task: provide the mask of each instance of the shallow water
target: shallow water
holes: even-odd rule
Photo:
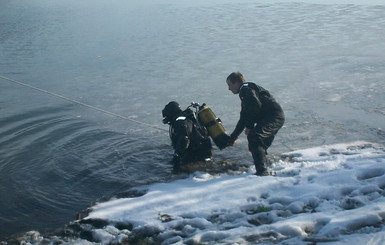
[[[310,146],[360,140],[385,143],[384,127],[385,105],[383,98],[385,70],[384,15],[385,6],[380,5],[272,3],[180,3],[176,2],[128,3],[118,0],[107,3],[100,1],[56,1],[38,0],[28,3],[21,1],[1,1],[0,6],[0,75],[38,87],[136,120],[163,128],[162,130],[112,116],[0,78],[0,156],[0,241],[12,234],[33,229],[39,230],[57,228],[74,219],[77,213],[99,199],[136,185],[169,180],[171,169],[168,163],[171,153],[166,125],[161,125],[161,110],[168,101],[176,100],[186,107],[192,101],[207,103],[222,120],[225,127],[230,132],[235,126],[239,111],[239,99],[228,91],[224,80],[231,71],[241,71],[249,81],[255,81],[271,91],[283,106],[287,117],[286,123],[269,151],[274,154]],[[214,152],[216,160],[251,162],[244,137],[232,148]]]

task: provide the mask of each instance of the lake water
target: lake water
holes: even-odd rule
[[[241,71],[248,81],[255,81],[270,91],[282,105],[287,117],[286,124],[277,136],[270,153],[275,154],[313,146],[360,140],[385,143],[385,31],[385,6],[377,4],[356,4],[360,1],[343,1],[339,4],[287,3],[236,1],[192,1],[154,0],[145,2],[116,0],[110,1],[59,1],[39,0],[34,1],[6,0],[0,2],[0,151],[0,241],[13,234],[30,230],[41,230],[58,228],[75,219],[75,215],[97,201],[133,186],[170,180],[171,167],[168,163],[172,154],[166,126],[161,124],[161,110],[170,100],[176,100],[185,108],[192,102],[207,103],[222,120],[227,131],[233,131],[239,115],[240,100],[227,89],[225,79],[232,71]],[[251,156],[248,152],[246,138],[242,135],[235,146],[221,151],[214,149],[215,161],[237,161],[251,164]],[[26,87],[4,78],[12,79],[137,121],[126,120]]]

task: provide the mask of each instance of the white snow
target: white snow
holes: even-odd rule
[[[92,230],[94,239],[104,244],[121,240],[129,235],[127,230],[120,231],[112,226],[117,223],[128,223],[134,225],[131,234],[148,234],[162,244],[285,244],[361,244],[385,244],[385,200],[384,196],[385,180],[385,146],[366,142],[354,142],[307,149],[282,154],[281,160],[272,164],[271,169],[276,172],[275,176],[258,177],[252,174],[254,169],[235,175],[224,174],[216,175],[200,172],[193,173],[187,178],[141,187],[147,191],[143,196],[115,199],[95,205],[85,220],[100,219],[108,221],[109,225],[101,229]]]

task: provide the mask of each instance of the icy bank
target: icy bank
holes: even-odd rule
[[[280,160],[274,163],[271,167],[276,172],[276,176],[259,177],[252,175],[253,169],[237,175],[222,174],[218,175],[196,172],[185,179],[181,179],[168,183],[161,183],[135,189],[141,196],[115,199],[95,205],[87,217],[70,225],[76,228],[77,238],[63,240],[78,244],[117,244],[122,243],[139,244],[299,244],[385,244],[385,191],[385,147],[367,142],[353,142],[355,143],[333,145],[301,150],[283,154]],[[44,238],[35,233],[30,233],[24,240],[34,244],[58,240],[58,238]]]
[[[238,175],[222,175],[214,176],[203,173],[194,173],[189,178],[148,186],[144,195],[136,198],[123,198],[97,204],[85,220],[106,220],[110,225],[94,230],[90,225],[95,240],[103,243],[114,242],[119,236],[128,238],[135,234],[140,234],[153,241],[164,244],[189,244],[206,243],[225,244],[241,244],[284,241],[288,244],[307,244],[311,242],[333,242],[333,244],[369,244],[383,244],[385,240],[384,222],[385,216],[385,200],[384,196],[385,180],[385,147],[363,142],[357,142],[350,144],[343,144],[307,149],[284,154],[281,160],[271,166],[277,172],[276,176],[259,177],[252,175],[252,171]],[[133,229],[120,231],[112,227],[119,223],[131,224]]]

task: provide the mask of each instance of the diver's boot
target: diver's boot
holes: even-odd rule
[[[269,175],[269,174],[266,167],[267,160],[266,155],[266,150],[262,147],[260,146],[256,148],[251,152],[253,157],[254,163],[256,170],[255,176],[256,175],[261,176],[265,176]]]

